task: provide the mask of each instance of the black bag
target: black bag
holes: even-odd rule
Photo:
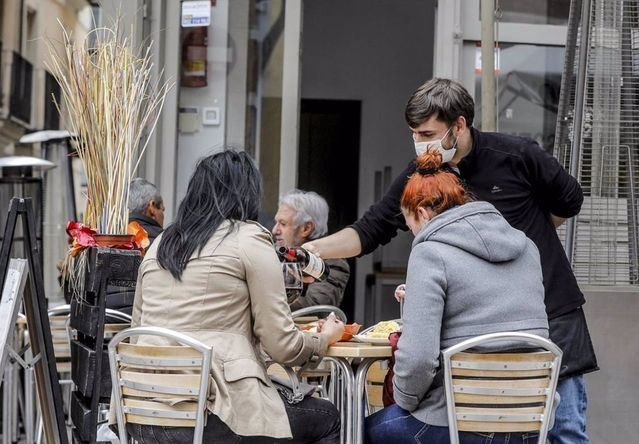
[[[294,387],[293,382],[288,378],[275,375],[269,375],[270,380],[278,391],[285,399],[290,404],[296,404],[302,401],[305,396],[311,396],[314,392],[316,387],[300,381],[298,383],[298,387]]]

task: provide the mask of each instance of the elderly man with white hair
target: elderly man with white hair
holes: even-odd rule
[[[326,200],[317,193],[298,190],[293,190],[280,197],[278,210],[275,216],[275,224],[272,230],[277,246],[298,247],[306,242],[324,236],[327,232],[327,225],[329,209]],[[328,305],[339,306],[342,300],[344,292],[350,273],[349,263],[342,259],[331,259],[324,261],[331,270],[327,280],[305,284],[301,296],[291,303],[291,310],[317,305]]]
[[[164,206],[162,197],[157,187],[149,181],[139,177],[134,179],[130,182],[129,193],[129,221],[136,221],[146,230],[149,237],[149,241],[153,242],[158,235],[163,231],[164,215]]]

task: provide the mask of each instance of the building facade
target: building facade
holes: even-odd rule
[[[61,41],[62,31],[61,24],[78,39],[83,39],[91,28],[92,9],[88,0],[2,0],[0,4],[1,45],[0,62],[0,147],[3,155],[22,154],[32,154],[32,147],[20,147],[18,140],[24,134],[35,130],[60,128],[60,118],[51,96],[59,97],[59,88],[46,67],[48,52],[45,40]]]

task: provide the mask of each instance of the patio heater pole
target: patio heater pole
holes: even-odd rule
[[[583,138],[582,129],[584,117],[584,109],[585,91],[587,75],[587,58],[589,46],[590,22],[590,0],[582,0],[581,19],[579,45],[579,54],[577,72],[577,81],[575,99],[573,141],[570,153],[570,173],[573,177],[578,178],[579,170],[579,161],[581,150],[581,146]],[[576,225],[576,216],[567,220],[566,225],[566,235],[565,248],[567,256],[572,265],[574,253],[574,241]]]
[[[496,101],[495,86],[494,51],[495,46],[494,29],[494,11],[495,9],[494,0],[481,0],[481,101],[481,116],[482,114],[481,130],[484,131],[494,132],[496,128],[496,118],[495,105]]]

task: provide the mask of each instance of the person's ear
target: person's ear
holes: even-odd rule
[[[456,119],[455,124],[455,129],[459,132],[460,132],[467,128],[467,122],[465,117],[464,116],[460,116]]]
[[[309,238],[313,233],[315,229],[315,226],[313,222],[309,221],[302,223],[301,229],[301,233],[300,233],[303,238]]]
[[[429,220],[430,219],[429,214],[426,208],[425,208],[421,206],[417,207],[417,214],[423,219]]]
[[[158,207],[155,201],[154,200],[150,200],[146,207],[144,212],[146,216],[153,218],[158,209]]]

